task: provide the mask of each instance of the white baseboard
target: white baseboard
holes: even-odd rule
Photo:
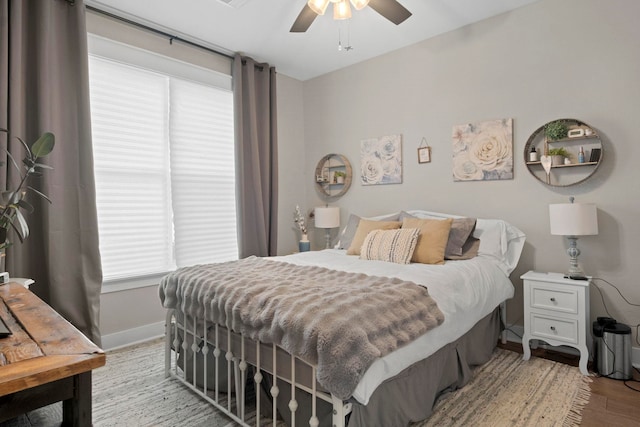
[[[524,326],[514,325],[509,327],[507,331],[507,340],[512,342],[523,343],[521,338],[524,333]],[[574,355],[579,355],[579,352],[575,349],[571,347],[555,347],[549,346],[543,342],[539,343],[541,348],[554,348],[556,351],[563,352]],[[632,347],[631,357],[632,361],[632,365],[636,368],[640,369],[640,347]]]
[[[165,330],[164,320],[163,321],[109,334],[102,335],[102,347],[105,351],[112,350],[155,339],[164,336]]]

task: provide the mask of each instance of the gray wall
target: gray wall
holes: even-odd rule
[[[543,0],[533,4],[304,83],[304,122],[305,170],[306,207],[318,206],[323,201],[314,190],[312,174],[318,160],[331,151],[347,155],[356,171],[359,167],[359,147],[361,139],[399,133],[403,135],[403,184],[362,187],[356,179],[348,193],[334,204],[341,207],[343,224],[349,212],[370,216],[402,209],[418,208],[485,218],[501,217],[523,230],[529,236],[519,266],[512,276],[517,295],[508,304],[510,322],[522,325],[522,296],[520,275],[531,269],[562,272],[569,266],[564,238],[549,235],[548,204],[567,201],[573,195],[578,201],[597,203],[600,234],[579,239],[580,259],[588,274],[609,280],[632,302],[640,303],[640,263],[635,261],[638,251],[640,197],[640,149],[638,144],[640,108],[640,27],[636,22],[640,12],[638,0],[601,1],[597,0]],[[523,162],[523,149],[529,135],[545,122],[566,117],[582,120],[596,128],[604,142],[604,162],[594,176],[585,183],[565,188],[546,187],[530,175]],[[452,182],[451,126],[488,119],[514,118],[514,180],[484,182]],[[611,315],[626,324],[640,324],[639,308],[627,305],[612,287],[598,281]],[[432,147],[432,163],[418,165],[416,152],[423,136]],[[293,230],[281,230],[280,252],[291,250],[297,238]],[[591,288],[591,316],[605,315],[599,293]],[[281,182],[281,195],[300,187],[298,178]],[[299,123],[287,122],[289,117],[281,116],[279,126],[299,129]],[[298,90],[279,94],[281,102],[288,95],[297,104]],[[280,151],[295,147],[285,141],[281,142]],[[316,236],[315,248],[322,245],[321,235]],[[296,167],[294,162],[281,167]]]

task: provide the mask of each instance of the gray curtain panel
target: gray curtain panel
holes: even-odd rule
[[[54,151],[42,161],[55,168],[32,180],[32,185],[53,199],[51,205],[37,197],[28,196],[36,211],[26,217],[32,235],[22,244],[18,243],[7,249],[6,270],[14,277],[31,277],[37,282],[30,288],[92,340],[100,346],[99,319],[99,302],[102,277],[98,238],[89,101],[87,42],[83,1],[47,0],[0,0],[0,127],[10,129],[11,137],[0,141],[18,160],[25,156],[16,137],[20,137],[30,144],[46,131],[54,133],[56,140]],[[0,185],[5,188],[19,178],[13,168],[3,166],[0,170]]]
[[[238,234],[239,256],[243,258],[249,256],[270,256],[277,254],[277,204],[278,198],[276,84],[276,70],[267,64],[256,63],[253,59],[236,54],[233,64],[233,81],[235,121]]]

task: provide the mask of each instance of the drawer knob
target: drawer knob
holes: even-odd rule
[[[553,297],[551,297],[550,300],[552,302],[556,302],[556,299]]]
[[[550,326],[550,329],[555,332],[556,330],[555,326]]]

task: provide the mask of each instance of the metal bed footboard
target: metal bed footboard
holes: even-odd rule
[[[202,319],[191,322],[179,322],[176,309],[169,309],[166,316],[165,345],[165,376],[175,378],[238,423],[246,427],[260,427],[263,423],[275,426],[283,421],[278,420],[278,397],[280,393],[277,380],[285,381],[290,387],[291,398],[288,403],[291,419],[291,427],[295,427],[298,404],[296,393],[306,393],[310,394],[311,416],[307,424],[312,427],[318,427],[317,404],[319,399],[332,405],[332,426],[337,427],[346,427],[346,417],[351,411],[351,404],[317,388],[315,366],[289,353],[274,344],[265,344],[248,338],[241,334],[231,333],[224,327]],[[272,401],[272,413],[270,419],[266,419],[261,416],[261,390],[264,372],[273,376],[272,386],[268,392]],[[255,412],[247,409],[247,375],[254,371],[253,380],[255,387]],[[224,379],[220,371],[226,366],[226,390],[221,392]],[[209,352],[213,355],[213,366],[208,366]],[[196,333],[200,331],[207,331],[213,327],[212,339],[207,332]],[[289,360],[282,364],[282,355],[286,353]],[[198,367],[198,354],[203,359],[202,367]],[[191,354],[191,366],[188,366],[189,354]],[[213,384],[208,384],[209,378],[213,378]]]

